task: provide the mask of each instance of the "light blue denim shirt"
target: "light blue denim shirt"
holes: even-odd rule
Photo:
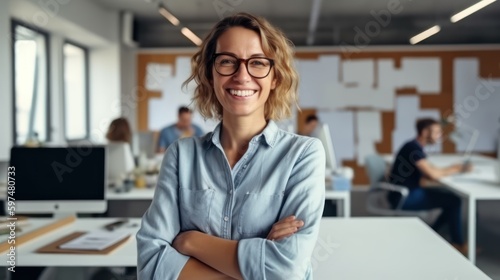
[[[200,138],[196,137],[181,139],[168,148],[164,157],[153,201],[142,219],[141,227],[137,235],[138,253],[138,279],[177,279],[189,257],[179,253],[170,245],[179,232],[194,230],[227,239],[238,240],[238,263],[244,279],[312,279],[311,256],[316,243],[324,204],[325,180],[325,154],[323,146],[318,139],[297,135],[280,130],[273,121],[269,121],[262,133],[252,138],[245,154],[231,170],[220,143],[221,123],[212,132]],[[292,214],[306,223],[296,234],[279,241],[269,241],[266,237],[274,223]]]

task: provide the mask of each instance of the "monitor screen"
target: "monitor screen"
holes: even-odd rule
[[[337,169],[337,164],[332,140],[329,127],[326,123],[320,123],[311,136],[318,138],[322,143],[325,149],[326,163],[326,172],[328,176]]]
[[[154,158],[156,154],[156,146],[155,136],[153,132],[136,132],[138,133],[134,133],[132,141],[132,147],[134,156],[138,157],[142,154],[144,154],[149,158]]]
[[[106,152],[104,147],[89,146],[87,147],[79,146],[81,147],[51,147],[35,148],[15,147],[11,149],[11,166],[15,167],[16,175],[16,186],[14,198],[18,201],[41,201],[104,200],[106,175],[105,168],[105,160]]]

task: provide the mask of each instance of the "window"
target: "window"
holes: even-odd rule
[[[65,136],[67,140],[87,139],[89,132],[88,109],[88,85],[87,81],[88,73],[88,62],[87,64],[88,55],[86,49],[71,43],[65,43],[63,47],[64,59],[64,109],[65,131]]]
[[[13,41],[13,65],[14,81],[13,85],[14,93],[14,141],[17,145],[21,145],[25,144],[29,141],[39,141],[44,142],[49,140],[48,129],[49,118],[48,115],[49,110],[48,67],[48,40],[46,34],[13,21],[12,26],[14,36]]]

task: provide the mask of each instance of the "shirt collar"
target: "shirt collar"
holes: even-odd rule
[[[251,141],[255,143],[263,140],[269,147],[274,147],[279,129],[277,125],[273,120],[269,120],[264,130],[259,134],[253,137]],[[221,130],[222,126],[222,122],[219,123],[214,130],[211,136],[205,139],[206,142],[211,142],[216,146],[221,144],[220,141]]]

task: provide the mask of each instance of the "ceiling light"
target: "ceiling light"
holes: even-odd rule
[[[162,5],[160,4],[159,8],[159,13],[163,16],[175,26],[178,26],[180,23],[180,21],[172,14]]]
[[[418,43],[422,41],[433,35],[434,35],[440,31],[440,26],[438,25],[436,25],[416,35],[410,39],[410,43],[413,45]]]
[[[200,46],[202,42],[202,40],[189,29],[187,27],[183,27],[180,32],[195,44],[198,46]]]
[[[483,0],[469,7],[454,15],[450,18],[451,23],[455,23],[464,18],[483,8],[492,3],[496,1],[497,0]]]

